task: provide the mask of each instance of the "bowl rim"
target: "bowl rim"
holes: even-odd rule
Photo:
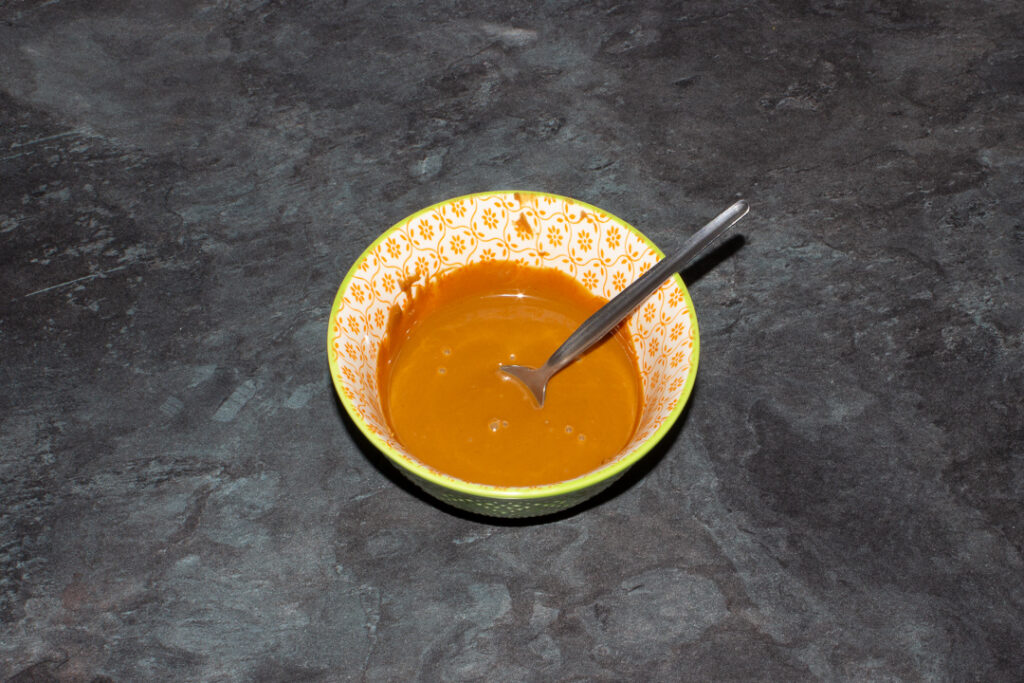
[[[693,336],[692,352],[686,381],[674,406],[658,429],[635,448],[604,466],[569,480],[529,486],[499,486],[462,480],[439,471],[389,446],[362,418],[341,383],[333,347],[335,318],[347,289],[361,265],[377,247],[393,234],[414,219],[439,207],[469,198],[501,195],[528,194],[565,201],[602,214],[640,238],[662,260],[665,253],[642,232],[617,216],[596,206],[568,196],[543,191],[506,189],[468,193],[437,202],[406,216],[381,233],[355,260],[339,286],[329,314],[327,336],[327,354],[332,383],[346,411],[361,433],[400,470],[453,492],[482,498],[504,500],[525,500],[547,498],[573,494],[617,476],[637,462],[659,442],[678,419],[690,397],[695,382],[700,353],[698,322],[690,294],[679,274],[674,274],[671,279],[678,285],[686,303]]]

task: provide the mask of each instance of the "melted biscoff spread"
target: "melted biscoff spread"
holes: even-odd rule
[[[385,414],[392,431],[408,452],[430,467],[469,482],[502,486],[528,486],[560,482],[590,472],[616,457],[634,433],[643,400],[633,346],[621,331],[610,335],[551,379],[544,407],[539,409],[526,388],[500,371],[500,364],[540,365],[589,315],[606,302],[560,271],[492,261],[465,266],[412,290],[405,307],[394,309],[378,361],[378,377]]]

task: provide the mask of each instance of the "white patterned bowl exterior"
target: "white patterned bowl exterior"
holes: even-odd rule
[[[698,328],[691,300],[679,275],[669,280],[628,319],[627,326],[636,352],[645,402],[634,437],[614,461],[597,470],[565,482],[526,487],[499,487],[461,481],[425,465],[403,449],[384,420],[377,384],[377,356],[392,306],[407,303],[402,283],[442,274],[471,263],[497,259],[564,271],[600,297],[610,298],[663,257],[662,252],[637,230],[606,212],[577,200],[545,193],[500,191],[462,196],[436,204],[406,218],[381,235],[355,262],[340,286],[331,311],[328,335],[328,357],[332,378],[339,397],[357,426],[404,474],[430,494],[462,510],[500,517],[521,517],[548,514],[571,507],[603,490],[653,447],[680,414],[692,389],[698,358]]]

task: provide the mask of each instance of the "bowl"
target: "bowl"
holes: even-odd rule
[[[698,358],[698,327],[690,297],[679,275],[669,279],[625,321],[636,352],[644,399],[637,429],[627,446],[608,464],[574,479],[535,486],[505,487],[460,480],[428,466],[406,451],[390,430],[382,410],[377,383],[377,357],[392,307],[405,301],[402,282],[443,274],[468,264],[495,259],[560,270],[600,297],[611,298],[665,255],[639,231],[608,212],[572,198],[539,192],[498,191],[473,194],[449,199],[412,214],[381,234],[356,260],[340,285],[330,313],[327,353],[334,386],[349,416],[365,436],[407,477],[433,497],[462,510],[489,516],[511,518],[551,514],[577,505],[607,488],[655,446],[681,413],[692,389]]]

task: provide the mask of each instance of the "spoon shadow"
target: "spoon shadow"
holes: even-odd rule
[[[747,241],[743,234],[734,234],[710,250],[700,258],[682,270],[680,274],[688,289],[692,287],[721,263],[730,258],[744,247]]]

